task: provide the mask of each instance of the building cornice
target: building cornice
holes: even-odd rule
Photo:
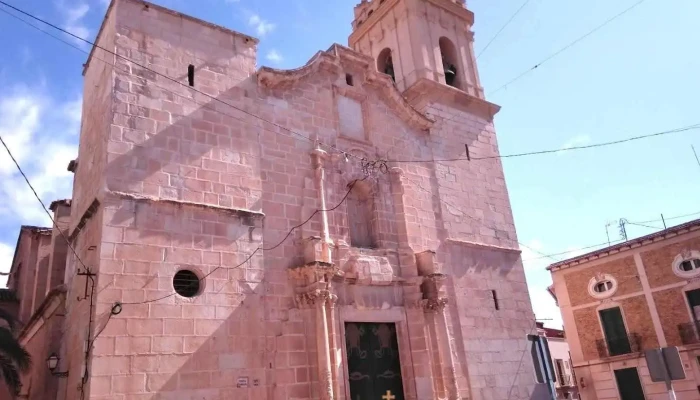
[[[51,290],[19,334],[18,339],[21,345],[25,346],[44,324],[57,310],[64,303],[67,289],[64,285],[60,285]]]
[[[566,260],[551,264],[547,269],[552,272],[584,264],[593,261],[611,256],[627,251],[643,247],[679,236],[688,233],[700,231],[700,218],[692,221],[654,233],[621,243],[588,253]]]
[[[432,127],[433,121],[415,109],[400,93],[389,76],[375,70],[372,58],[349,48],[338,44],[334,44],[326,51],[321,51],[317,53],[302,67],[290,70],[281,70],[263,66],[257,73],[257,81],[260,86],[268,88],[276,88],[290,86],[319,71],[325,70],[339,72],[343,70],[343,64],[349,65],[354,69],[362,71],[367,84],[375,89],[388,106],[410,125],[417,129],[427,131]]]
[[[111,1],[105,13],[102,23],[94,40],[93,43],[97,44],[111,13],[117,2],[123,2],[127,1],[141,5],[145,10],[153,8],[154,9],[171,15],[180,18],[229,34],[240,37],[253,42],[253,46],[259,44],[259,39],[224,27],[219,25],[196,18],[189,15],[178,12],[144,0],[111,0]],[[96,47],[97,46],[93,45],[86,61],[83,65],[83,75],[85,75],[93,57]]]
[[[430,79],[421,78],[404,92],[404,98],[417,109],[423,109],[428,103],[441,103],[479,116],[492,122],[494,115],[500,111],[500,106],[477,97],[455,88]]]
[[[351,46],[369,31],[389,13],[401,0],[390,0],[380,6],[357,28],[355,19],[352,24],[355,28],[348,38],[348,42]],[[474,22],[474,14],[463,6],[448,0],[424,0],[466,21],[468,26],[472,26]]]
[[[444,240],[449,243],[459,245],[476,248],[487,250],[491,250],[507,252],[515,254],[521,254],[522,251],[519,249],[488,244],[480,243],[451,238],[448,238]]]

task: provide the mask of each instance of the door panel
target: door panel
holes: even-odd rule
[[[620,395],[621,400],[644,400],[645,398],[643,390],[638,373],[636,368],[627,368],[614,371],[615,377]]]
[[[351,400],[379,400],[383,399],[396,400],[403,400],[404,396],[402,384],[401,369],[395,323],[370,323],[350,322],[345,324],[345,331],[347,351],[348,372]]]

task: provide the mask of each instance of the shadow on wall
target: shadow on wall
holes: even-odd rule
[[[111,393],[157,393],[157,399],[244,398],[273,398],[279,391],[284,398],[310,398],[312,372],[306,349],[309,335],[287,333],[306,330],[293,306],[285,268],[299,254],[291,237],[281,248],[265,253],[265,276],[261,254],[234,272],[231,268],[251,254],[260,243],[244,243],[243,237],[251,231],[222,222],[221,211],[186,211],[189,206],[167,205],[152,207],[148,200],[124,199],[105,200],[105,227],[124,228],[124,243],[164,249],[163,261],[142,251],[134,257],[123,255],[115,260],[123,264],[123,272],[100,271],[100,311],[111,304],[107,288],[124,290],[123,302],[135,301],[126,294],[148,293],[146,299],[156,298],[154,292],[172,292],[172,276],[181,267],[195,268],[205,273],[221,265],[220,271],[205,280],[204,292],[191,300],[175,296],[152,303],[124,305],[122,314],[108,319],[108,312],[97,314],[96,332],[108,327],[96,342],[96,347],[115,340],[115,357],[93,356],[91,392],[96,396],[100,379],[111,379]],[[270,175],[292,161],[304,160],[309,167],[308,151],[299,151],[299,139],[289,137],[275,126],[205,96],[144,71],[135,71],[133,76],[119,76],[132,82],[125,86],[115,85],[115,92],[141,105],[116,102],[115,124],[123,129],[111,131],[109,147],[110,158],[106,170],[106,185],[109,191],[250,210],[265,210],[266,217],[265,233],[256,240],[274,244],[288,232],[284,208],[278,211],[279,182]],[[253,76],[222,92],[216,98],[246,110],[256,109],[269,121],[281,117],[259,100]],[[189,249],[211,254],[219,252],[219,261],[202,262],[185,257]],[[287,172],[291,179],[288,187],[303,188],[303,174]],[[191,215],[202,220],[200,233],[188,222]],[[294,353],[278,353],[276,348],[295,349]],[[288,193],[301,201],[302,193]],[[125,334],[115,333],[123,323]],[[124,370],[120,363],[125,359],[129,364]],[[311,142],[302,144],[311,151]]]

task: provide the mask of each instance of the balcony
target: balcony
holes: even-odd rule
[[[611,340],[603,339],[596,339],[596,345],[600,358],[604,358],[639,352],[642,350],[642,343],[641,336],[636,333],[629,333],[626,337],[616,338]]]
[[[559,377],[558,387],[566,387],[575,386],[575,384],[572,376],[568,374],[563,375]]]
[[[678,331],[682,344],[685,345],[700,343],[700,341],[696,332],[697,332],[700,325],[698,322],[689,322],[689,323],[678,324]]]

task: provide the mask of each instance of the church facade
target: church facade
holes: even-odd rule
[[[46,376],[57,399],[354,399],[540,399],[527,337],[536,331],[493,123],[499,107],[485,100],[473,52],[473,15],[463,2],[452,0],[363,0],[356,8],[348,47],[335,44],[293,71],[256,67],[256,39],[140,0],[113,0],[84,69],[84,104],[78,158],[70,164],[75,176],[67,234],[71,246],[65,267],[63,329],[57,350],[64,376]]]

